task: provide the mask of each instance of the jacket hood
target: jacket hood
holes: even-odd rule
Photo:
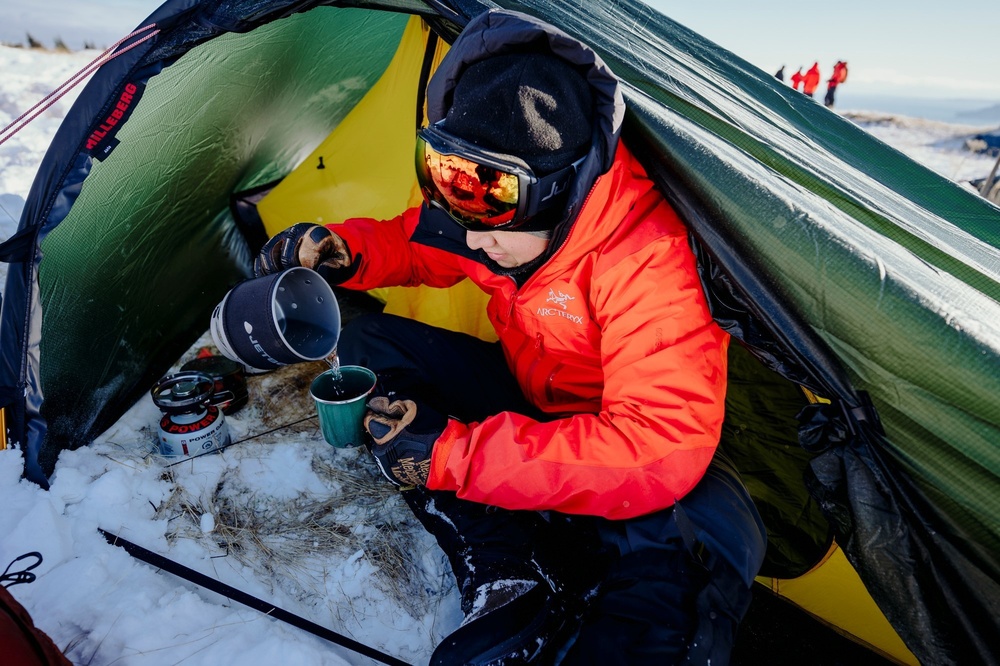
[[[547,52],[566,61],[578,69],[591,87],[594,101],[594,130],[591,149],[569,196],[564,221],[574,218],[591,186],[598,176],[608,171],[613,163],[624,117],[625,105],[618,78],[590,47],[557,28],[526,14],[504,10],[490,10],[472,19],[452,45],[428,84],[427,93],[427,115],[431,124],[443,120],[452,104],[454,90],[464,71],[476,62],[499,55],[524,52]]]
[[[481,60],[510,53],[550,53],[577,68],[590,86],[594,101],[594,127],[590,150],[569,193],[560,223],[556,225],[548,251],[540,259],[544,261],[558,250],[568,235],[592,186],[599,176],[607,172],[614,162],[625,114],[625,101],[618,78],[592,48],[561,30],[532,16],[507,10],[494,9],[483,13],[471,20],[449,49],[427,86],[427,119],[432,123],[443,120],[451,107],[456,85],[467,68]],[[527,275],[513,276],[521,282]]]

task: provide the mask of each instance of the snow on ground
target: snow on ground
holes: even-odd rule
[[[986,177],[996,158],[974,152],[965,147],[966,139],[996,127],[953,124],[930,120],[866,111],[855,111],[847,110],[840,113],[877,138],[948,179],[955,181],[965,182]]]
[[[0,477],[5,509],[0,516],[0,568],[28,551],[44,555],[35,582],[9,589],[75,663],[156,666],[172,664],[364,664],[372,661],[137,561],[120,548],[109,546],[97,531],[101,527],[307,619],[412,663],[426,663],[432,647],[461,622],[457,597],[445,558],[406,510],[397,492],[382,479],[363,449],[333,449],[321,439],[307,390],[309,380],[325,368],[313,363],[248,378],[252,404],[227,419],[236,444],[222,453],[172,465],[155,453],[155,430],[160,414],[148,395],[92,446],[61,454],[50,492],[20,479],[22,460],[20,451],[0,451]],[[960,180],[985,177],[993,160],[964,150],[964,138],[984,129],[861,112],[849,116],[871,133],[948,178]],[[0,125],[6,125],[96,56],[97,52],[59,54],[0,47]],[[0,238],[11,236],[39,162],[79,87],[0,147]],[[179,366],[211,339],[203,339],[178,361]]]
[[[173,464],[156,453],[156,428],[161,416],[148,394],[90,447],[61,454],[49,492],[19,478],[23,459],[18,451],[0,451],[0,479],[6,510],[0,514],[0,567],[30,551],[44,556],[36,582],[9,589],[74,663],[158,665],[177,664],[366,664],[372,661],[132,559],[123,549],[108,545],[97,529],[106,530],[296,615],[410,663],[426,663],[433,647],[462,620],[447,560],[401,502],[398,491],[384,480],[363,448],[335,449],[322,440],[307,385],[326,365],[302,364],[247,378],[251,403],[226,419],[234,444],[224,451]],[[178,367],[212,339],[207,335],[178,361]]]
[[[90,447],[61,455],[49,492],[19,478],[24,464],[19,450],[0,451],[0,479],[6,511],[0,512],[0,571],[23,553],[40,552],[45,561],[33,570],[38,580],[9,589],[74,663],[155,666],[177,664],[369,664],[373,661],[132,559],[123,549],[110,546],[98,532],[100,527],[306,619],[410,663],[426,663],[435,644],[459,625],[461,614],[447,562],[363,449],[334,449],[322,440],[307,385],[325,367],[320,364],[306,364],[247,379],[251,403],[226,419],[235,444],[223,452],[172,466],[155,452],[159,413],[148,394]],[[59,54],[0,46],[0,126],[6,126],[97,56],[98,51]],[[0,239],[12,235],[39,163],[81,85],[0,146]],[[179,361],[175,369],[212,340],[207,336]],[[35,562],[30,557],[12,566],[13,571]],[[0,265],[0,281],[6,278],[6,265]]]
[[[86,67],[101,52],[85,51],[62,53],[0,46],[0,126],[7,126],[68,79]],[[0,194],[7,193],[26,196],[41,158],[51,139],[82,87],[78,86],[68,93],[46,110],[22,130],[0,146]]]

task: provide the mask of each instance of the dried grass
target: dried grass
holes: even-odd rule
[[[234,442],[234,446],[222,453],[228,463],[213,490],[185,488],[188,466],[164,468],[162,479],[171,485],[171,496],[157,508],[157,516],[169,520],[168,541],[195,540],[218,558],[231,558],[254,573],[255,577],[301,599],[327,608],[337,617],[348,615],[359,617],[365,609],[350,607],[350,595],[330,595],[326,587],[332,571],[360,551],[376,571],[371,580],[379,591],[416,619],[424,616],[453,583],[446,580],[429,580],[421,558],[428,543],[425,533],[400,498],[398,491],[383,479],[364,450],[329,455],[329,449],[318,447],[311,461],[312,469],[330,491],[319,496],[304,493],[292,498],[270,496],[267,488],[254,487],[239,473],[240,461],[254,457],[261,447],[274,446],[297,436],[316,437],[318,428],[309,388],[312,378],[328,368],[323,362],[290,365],[264,374],[248,376],[249,403],[235,417],[236,422],[253,423],[252,434]],[[177,364],[183,364],[211,340],[203,336]],[[214,529],[206,533],[201,528],[202,515],[214,517]]]
[[[195,496],[178,483],[169,470],[165,472],[174,483],[172,496],[158,508],[158,514],[167,517],[173,526],[167,540],[193,539],[250,569],[261,579],[285,588],[301,590],[308,596],[326,596],[323,582],[329,567],[335,567],[361,550],[377,572],[373,577],[380,591],[415,618],[425,614],[431,601],[429,591],[437,588],[439,580],[428,586],[413,548],[413,529],[421,529],[398,497],[398,492],[362,465],[347,469],[319,456],[313,459],[313,470],[332,488],[329,496],[319,497],[302,494],[292,499],[277,500],[258,489],[250,488],[234,469],[226,471],[209,498]],[[200,521],[207,512],[214,517],[214,530],[203,534]],[[341,601],[329,600],[334,608]]]

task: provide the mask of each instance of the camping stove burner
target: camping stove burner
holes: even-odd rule
[[[215,391],[209,402],[218,407],[228,416],[236,412],[248,403],[249,396],[243,365],[219,355],[205,355],[194,359],[181,366],[181,372],[200,372],[210,376],[215,382]]]
[[[215,392],[215,380],[207,374],[199,372],[182,372],[162,378],[151,390],[152,400],[163,413],[159,426],[158,438],[160,452],[163,456],[184,458],[221,449],[230,444],[230,434],[222,411],[211,402]]]
[[[196,412],[202,410],[215,393],[215,382],[213,378],[203,372],[183,372],[166,376],[155,385],[151,391],[151,395],[154,402],[163,412],[170,414],[180,414]]]

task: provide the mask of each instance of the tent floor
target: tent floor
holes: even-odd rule
[[[806,663],[812,666],[887,666],[894,663],[866,647],[847,638],[759,584],[754,585],[752,603],[739,629],[731,662],[732,666],[753,666],[764,664],[771,666],[799,666]]]

